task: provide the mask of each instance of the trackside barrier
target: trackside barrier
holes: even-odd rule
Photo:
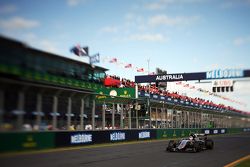
[[[250,128],[245,128],[244,127],[243,132],[250,132]]]
[[[117,142],[143,140],[152,139],[156,139],[156,130],[154,129],[146,129],[142,130],[115,130],[95,131],[84,131],[64,132],[57,132],[56,135],[55,139],[56,147],[72,146],[87,145],[93,144],[108,143],[113,143]]]
[[[4,133],[0,133],[0,152],[16,151],[33,150],[46,149],[55,147],[55,133],[53,132],[12,132],[6,133],[8,132]]]
[[[186,137],[190,135],[192,133],[201,133],[201,129],[157,129],[157,139],[164,139],[164,138],[166,139],[173,138]]]
[[[17,151],[37,150],[44,149],[64,147],[71,146],[76,146],[96,144],[105,143],[112,143],[130,141],[139,141],[153,139],[166,139],[186,137],[193,133],[221,134],[229,134],[245,132],[250,132],[250,128],[209,128],[205,129],[146,129],[118,130],[91,131],[70,131],[48,132],[0,132],[0,153],[6,152]]]
[[[228,130],[230,129],[224,128],[209,128],[205,129],[202,129],[201,132],[205,134],[212,135],[221,134],[232,133]],[[242,128],[241,131],[242,133]]]
[[[243,130],[248,128],[246,128],[229,128],[228,130],[230,134],[233,133],[240,133],[245,131]]]

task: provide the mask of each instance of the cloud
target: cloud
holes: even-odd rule
[[[69,6],[73,7],[86,2],[88,0],[67,0],[67,2],[68,6]]]
[[[250,0],[236,0],[238,1],[234,0],[226,0],[228,1],[223,1],[220,5],[219,7],[223,9],[227,9],[236,8],[242,6],[249,6],[250,4]]]
[[[128,39],[138,41],[146,41],[157,42],[161,42],[169,39],[165,38],[162,34],[133,34],[135,35],[130,35],[128,38]]]
[[[142,16],[132,13],[129,13],[125,15],[125,23],[124,27],[126,28],[130,28],[133,27],[140,30],[145,29],[145,18]]]
[[[223,9],[228,9],[234,6],[233,3],[233,2],[228,1],[223,3],[219,6]]]
[[[149,10],[157,10],[164,9],[166,7],[165,3],[161,3],[163,2],[162,1],[150,3],[145,4],[145,6],[144,7]]]
[[[249,68],[249,65],[245,64],[238,63],[236,62],[232,64],[234,65],[222,63],[220,62],[216,62],[218,63],[208,64],[203,68],[207,71],[219,69],[245,69]]]
[[[37,34],[31,33],[25,33],[20,36],[21,39],[29,45],[33,47],[37,48],[43,51],[54,53],[55,53],[59,54],[59,50],[57,46],[58,43],[54,42],[50,40],[41,38],[36,35]]]
[[[192,61],[195,65],[196,64],[199,62],[197,58],[195,57],[193,57]]]
[[[204,68],[208,71],[216,69],[222,69],[225,67],[221,67],[219,64],[215,63],[213,64],[209,64]]]
[[[245,44],[250,42],[250,36],[246,37],[240,37],[236,38],[233,40],[233,44],[237,46],[241,46]]]
[[[118,31],[118,27],[114,26],[105,26],[107,27],[103,27],[101,30],[101,32],[114,33],[116,33]]]
[[[149,25],[154,27],[155,26],[159,26],[164,25],[169,26],[186,25],[188,25],[198,21],[201,18],[198,16],[194,16],[186,17],[180,16],[174,17],[170,17],[166,15],[162,14],[158,15],[156,15],[149,18],[148,23]]]
[[[10,4],[5,4],[7,5],[0,6],[0,13],[3,14],[7,14],[15,12],[17,9],[18,8],[14,5]]]
[[[158,1],[150,3],[146,3],[144,6],[145,9],[152,10],[159,10],[164,9],[168,6],[173,5],[178,5],[198,3],[205,2],[205,0],[158,0]]]
[[[30,20],[20,17],[14,17],[12,18],[11,18],[7,20],[0,20],[0,28],[8,30],[26,29],[28,29],[36,27],[40,25],[40,23],[39,22],[34,20]]]
[[[50,41],[46,39],[41,40],[38,44],[39,48],[43,48],[41,49],[48,51],[46,52],[58,53],[59,52],[54,42]]]

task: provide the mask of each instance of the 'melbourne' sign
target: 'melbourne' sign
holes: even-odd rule
[[[71,135],[71,139],[70,137],[71,141],[70,139],[71,144],[77,144],[84,143],[88,143],[92,142],[92,134],[87,134],[81,133],[83,134],[79,133],[81,134],[75,134]]]
[[[243,70],[239,69],[227,69],[223,70],[215,70],[206,72],[206,79],[216,79],[231,78],[239,78],[244,76]]]

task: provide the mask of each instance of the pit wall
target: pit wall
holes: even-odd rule
[[[250,128],[210,128],[206,129],[152,129],[130,130],[116,130],[94,131],[71,131],[49,132],[0,132],[0,153],[18,151],[40,150],[64,147],[69,147],[89,145],[97,144],[110,143],[124,142],[135,141],[142,141],[156,139],[166,139],[186,137],[190,135],[190,133],[204,133],[213,135],[226,134],[230,134],[246,132],[250,132]]]

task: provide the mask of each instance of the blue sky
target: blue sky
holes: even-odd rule
[[[114,0],[45,0],[41,1],[19,0],[2,0],[0,3],[0,34],[25,42],[31,46],[43,50],[48,51],[82,61],[87,61],[87,58],[78,58],[68,51],[73,45],[78,44],[85,46],[89,46],[90,54],[100,53],[102,61],[98,65],[103,66],[111,70],[108,73],[117,75],[134,80],[135,75],[146,74],[148,70],[147,60],[150,59],[150,72],[154,71],[156,67],[162,68],[170,73],[195,72],[207,71],[216,69],[235,68],[250,69],[250,0],[133,0],[120,1]],[[245,82],[237,87],[233,93],[225,95],[246,103],[250,101],[250,86],[249,82]],[[118,59],[118,64],[113,64],[107,62],[114,57]],[[133,65],[134,69],[125,69],[123,66],[129,63]],[[145,69],[146,73],[140,73],[136,72],[136,67]],[[250,111],[250,107],[235,106]],[[187,93],[196,96],[192,91]]]

